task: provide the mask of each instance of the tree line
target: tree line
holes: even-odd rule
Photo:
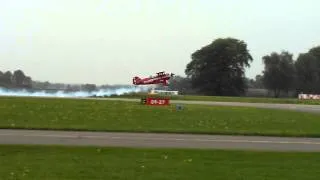
[[[265,66],[261,76],[260,77],[263,83],[266,88],[273,91],[275,97],[279,97],[280,92],[284,92],[295,91],[296,93],[319,94],[320,92],[320,46],[315,46],[317,47],[310,48],[308,52],[300,53],[296,60],[293,59],[293,55],[287,51],[283,51],[280,53],[272,53],[263,57],[263,61]]]
[[[0,88],[15,89],[25,89],[31,91],[43,90],[52,92],[61,91],[61,90],[67,92],[85,91],[89,92],[96,91],[100,89],[110,89],[125,88],[129,86],[127,85],[106,85],[108,84],[98,86],[98,85],[90,83],[78,84],[55,83],[54,83],[47,81],[43,82],[34,80],[29,76],[24,73],[23,70],[17,69],[19,70],[11,71],[6,71],[4,72],[0,70]]]
[[[12,72],[10,71],[8,71],[4,72],[0,71],[0,87],[11,88],[32,88],[32,78],[29,76],[25,75],[25,73],[21,70],[16,70]]]
[[[31,77],[25,74],[22,70],[19,69],[12,72],[13,71],[8,71],[4,72],[0,71],[0,87],[11,89],[17,89],[38,90],[51,90],[55,91],[57,90],[74,91],[78,91],[82,90],[87,91],[92,91],[97,90],[97,86],[94,84],[90,84],[76,85],[72,84],[56,83],[51,83],[47,81],[46,82],[34,81],[33,81]]]
[[[211,43],[202,47],[191,54],[191,60],[186,66],[185,70],[186,78],[179,76],[171,81],[170,89],[177,89],[183,93],[188,94],[196,94],[222,96],[244,96],[249,88],[253,88],[266,89],[273,94],[274,97],[278,97],[282,94],[288,95],[291,92],[295,97],[299,92],[320,94],[320,46],[316,46],[309,49],[309,51],[300,53],[295,61],[293,58],[293,54],[287,51],[273,52],[262,57],[261,59],[264,65],[264,70],[253,79],[250,79],[245,76],[245,68],[249,67],[253,60],[245,42],[235,38],[218,38]]]

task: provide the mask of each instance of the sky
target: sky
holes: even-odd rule
[[[152,75],[160,71],[166,71],[185,76],[184,71],[187,65],[191,60],[191,54],[202,47],[207,45],[218,38],[232,37],[245,41],[251,54],[254,59],[246,73],[247,77],[253,78],[263,70],[262,56],[275,52],[286,50],[294,54],[294,58],[313,47],[320,44],[320,19],[320,0],[271,0],[267,1],[251,0],[92,0],[0,0],[0,71],[21,69],[35,80],[65,83],[127,84],[132,83],[132,77],[137,75],[142,77]]]

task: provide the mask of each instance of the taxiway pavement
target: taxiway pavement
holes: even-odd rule
[[[281,151],[289,151],[320,152],[320,138],[300,138],[278,137],[240,136],[208,135],[173,134],[138,133],[89,132],[79,131],[58,131],[36,130],[14,130],[4,129],[0,131],[0,144],[22,144],[45,145],[62,145],[85,146],[100,146],[123,147],[170,148],[222,149],[245,150]]]

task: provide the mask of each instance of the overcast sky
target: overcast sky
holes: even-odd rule
[[[263,66],[261,57],[273,51],[287,50],[295,54],[295,59],[300,52],[305,52],[310,48],[320,44],[320,0],[270,0],[266,1],[254,0],[132,0],[0,0],[0,71],[21,69],[35,80],[69,83],[128,84],[134,75],[148,76],[162,70],[180,75],[184,75],[186,64],[191,61],[190,56],[193,52],[210,43],[217,38],[232,37],[244,40],[254,58],[251,68],[247,70],[246,75],[250,78],[262,72]]]

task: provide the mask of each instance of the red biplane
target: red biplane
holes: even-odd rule
[[[133,79],[133,84],[136,85],[142,85],[159,84],[163,84],[164,86],[168,86],[168,82],[170,78],[174,76],[174,74],[172,73],[165,73],[163,70],[162,72],[158,72],[156,76],[151,76],[147,78],[141,78],[137,76],[136,75]]]

